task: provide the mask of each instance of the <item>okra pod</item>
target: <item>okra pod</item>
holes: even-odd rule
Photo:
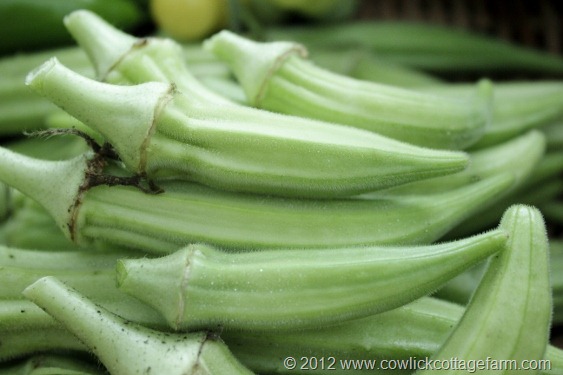
[[[36,355],[30,358],[11,364],[0,366],[0,375],[102,375],[106,374],[105,370],[101,369],[95,363],[91,363],[87,361],[67,355],[55,354],[43,354],[41,355]]]
[[[552,308],[549,269],[549,248],[546,230],[541,213],[535,208],[517,204],[508,209],[502,219],[500,227],[509,232],[509,239],[504,250],[492,257],[481,281],[458,324],[440,349],[432,358],[436,360],[448,360],[452,358],[463,360],[514,360],[518,367],[524,360],[531,361],[543,359],[549,338]],[[449,374],[466,373],[468,368],[450,368]],[[512,374],[517,368],[496,368],[505,374]],[[441,373],[437,368],[420,371],[420,373]]]
[[[315,49],[311,51],[309,58],[316,64],[323,68],[339,74],[349,76],[353,78],[402,87],[414,87],[435,86],[443,83],[440,79],[431,75],[397,64],[395,64],[378,57],[369,51],[358,48],[345,50],[346,51],[327,49]]]
[[[96,305],[85,297],[53,277],[46,277],[37,281],[25,289],[24,295],[38,305],[63,324],[82,341],[86,344],[111,373],[124,375],[146,373],[175,375],[216,374],[249,375],[253,373],[244,367],[230,352],[224,343],[206,333],[196,333],[176,334],[151,330],[142,326],[131,324],[101,307]]]
[[[422,23],[398,22],[365,21],[344,23],[337,25],[321,25],[314,27],[271,28],[265,37],[269,40],[292,40],[303,44],[310,49],[324,47],[338,50],[353,47],[365,48],[390,61],[415,68],[444,74],[451,73],[470,72],[483,74],[493,71],[504,72],[529,72],[550,75],[563,75],[563,60],[558,56],[505,42],[497,39],[450,27]]]
[[[508,140],[533,128],[540,128],[557,120],[563,115],[563,82],[557,81],[515,81],[511,82],[498,82],[494,84],[494,96],[491,125],[487,128],[479,141],[470,148],[477,149],[491,146]],[[469,84],[452,84],[448,85],[432,86],[418,89],[422,92],[454,97],[469,98],[473,95],[473,86]]]
[[[173,254],[157,259],[126,259],[118,262],[118,288],[159,310],[172,328],[184,330],[205,329],[216,326],[238,329],[280,330],[320,327],[393,309],[431,292],[459,273],[498,251],[506,241],[506,232],[492,231],[484,234],[455,242],[435,245],[407,247],[360,247],[264,251],[244,253],[229,253],[204,245],[191,245]]]
[[[551,150],[559,150],[563,149],[563,121],[557,121],[545,126],[540,129],[545,133],[548,140],[548,148]]]
[[[48,211],[62,231],[71,239],[80,245],[111,243],[150,252],[163,254],[173,252],[190,243],[202,242],[230,249],[291,248],[395,244],[421,244],[434,242],[459,222],[484,206],[489,204],[514,183],[515,177],[509,172],[439,194],[387,195],[328,200],[309,200],[281,198],[244,194],[215,190],[201,185],[179,181],[163,181],[158,183],[165,193],[153,195],[130,186],[101,186],[120,182],[116,178],[105,176],[99,170],[99,160],[88,154],[66,161],[49,161],[34,159],[0,148],[0,179],[36,200]]]
[[[424,358],[430,356],[438,350],[463,314],[464,308],[459,305],[429,297],[424,297],[414,302],[386,312],[321,328],[283,332],[279,331],[265,331],[261,332],[232,330],[222,330],[221,337],[239,360],[256,373],[306,374],[310,371],[298,368],[292,370],[282,367],[282,359],[288,356],[300,359],[304,354],[319,358],[333,356],[336,360],[375,359],[395,359]],[[8,328],[0,326],[1,337],[0,358],[18,358],[39,352],[69,350],[76,352],[86,352],[87,348],[71,333],[31,302],[20,299],[20,301],[0,301],[0,316],[4,322],[7,316],[11,324]],[[560,374],[563,367],[563,351],[549,344],[544,358],[550,361],[551,371],[541,371],[542,374]],[[314,370],[318,374],[345,373],[338,368],[333,370],[328,368]],[[7,315],[3,310],[12,310]],[[9,314],[13,315],[17,320],[10,318]],[[9,303],[10,308],[3,307]]]
[[[11,205],[10,193],[10,189],[6,184],[2,183],[0,183],[0,223],[4,221],[11,213],[12,208]]]
[[[50,60],[29,75],[27,83],[70,114],[101,133],[114,148],[128,169],[135,173],[155,178],[183,178],[226,190],[300,197],[332,197],[352,195],[462,170],[467,166],[467,155],[461,152],[427,149],[392,140],[373,133],[344,126],[287,116],[275,116],[265,111],[251,111],[241,106],[226,106],[219,112],[215,106],[192,100],[169,84],[150,82],[133,86],[120,86],[97,82],[79,75],[65,68],[54,60]]]
[[[207,40],[204,46],[214,52],[218,58],[229,64],[245,92],[249,103],[254,106],[277,112],[347,125],[420,146],[445,149],[463,149],[478,141],[490,122],[492,99],[492,88],[490,82],[484,80],[476,87],[474,98],[467,100],[434,95],[399,87],[354,79],[325,70],[305,59],[306,51],[299,45],[289,42],[263,43],[255,42],[225,30]]]
[[[446,237],[450,239],[455,238],[462,238],[468,235],[474,234],[491,227],[500,219],[504,212],[510,205],[519,203],[537,206],[539,207],[551,201],[560,195],[562,183],[558,177],[563,169],[563,152],[548,152],[537,165],[534,171],[522,182],[520,186],[514,186],[501,195],[498,200],[485,210],[480,210],[459,224],[448,233]],[[478,216],[479,220],[474,219]]]
[[[546,138],[540,131],[532,130],[498,145],[470,152],[470,162],[468,167],[462,171],[454,174],[422,180],[387,189],[385,193],[393,195],[401,194],[405,195],[437,193],[459,188],[484,179],[510,171],[514,175],[516,180],[513,186],[505,191],[504,196],[524,185],[531,184],[536,179],[544,179],[563,170],[563,153],[558,157],[554,156],[544,157],[546,145]],[[497,215],[498,220],[508,205]],[[547,177],[539,177],[540,173]]]

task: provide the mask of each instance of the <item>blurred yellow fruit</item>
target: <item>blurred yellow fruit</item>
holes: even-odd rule
[[[223,0],[150,0],[150,9],[151,15],[156,25],[165,33],[169,36],[179,41],[192,41],[199,40],[208,36],[219,29],[223,25],[227,6],[227,1]]]

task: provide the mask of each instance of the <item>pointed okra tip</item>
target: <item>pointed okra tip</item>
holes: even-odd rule
[[[242,86],[249,101],[255,105],[259,104],[271,76],[273,76],[289,57],[293,56],[306,57],[308,53],[305,47],[297,43],[282,41],[262,43],[246,38],[224,29],[202,43],[203,47],[213,53],[221,60],[225,61],[230,67]]]
[[[93,63],[98,79],[103,80],[114,66],[130,51],[133,46],[139,42],[139,39],[121,31],[109,23],[93,12],[88,10],[78,10],[71,13],[64,18],[64,23],[67,29],[80,46],[84,49],[90,60]]]

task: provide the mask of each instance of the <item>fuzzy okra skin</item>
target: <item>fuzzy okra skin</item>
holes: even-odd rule
[[[465,153],[421,148],[357,129],[288,116],[275,116],[265,111],[249,111],[241,106],[226,106],[219,112],[215,106],[195,101],[165,83],[152,82],[131,86],[120,86],[97,82],[74,73],[51,59],[29,75],[26,83],[89,126],[100,132],[113,146],[130,171],[154,178],[184,178],[227,190],[287,196],[310,197],[334,197],[351,195],[397,185],[412,181],[456,172],[466,167],[468,158]]]
[[[533,176],[546,169],[545,174],[557,173],[563,169],[563,153],[558,157],[545,158],[546,138],[540,131],[532,130],[524,134],[494,146],[479,150],[470,153],[470,165],[462,171],[457,173],[418,181],[387,189],[385,193],[394,195],[401,194],[405,195],[437,193],[455,189],[509,171],[513,173],[516,180],[513,186],[502,193],[505,195],[527,183],[531,182]],[[499,219],[508,205],[498,214]]]
[[[506,232],[498,230],[455,242],[424,246],[400,247],[359,247],[316,249],[297,249],[240,253],[229,253],[204,245],[191,245],[173,254],[157,259],[126,259],[118,262],[117,277],[119,289],[139,299],[160,311],[173,329],[202,329],[216,326],[241,329],[281,329],[310,328],[366,316],[395,308],[431,292],[456,275],[499,250],[506,241]]]
[[[479,149],[501,143],[533,128],[538,128],[558,120],[563,114],[563,82],[557,81],[515,81],[511,82],[498,82],[494,84],[494,97],[491,124],[477,143],[471,146],[471,149]],[[450,84],[420,88],[421,92],[452,97],[469,98],[473,95],[473,86],[468,84]]]
[[[454,226],[480,208],[494,202],[501,193],[514,184],[515,176],[509,172],[438,194],[388,195],[327,200],[293,199],[234,193],[212,189],[198,184],[179,181],[158,182],[164,193],[155,195],[145,193],[134,187],[122,186],[92,186],[89,176],[93,175],[90,153],[70,160],[54,162],[34,159],[0,148],[0,180],[16,188],[42,204],[65,234],[79,245],[113,244],[160,254],[171,253],[190,243],[202,242],[230,249],[290,248],[396,244],[417,244],[430,243],[438,239]]]
[[[46,277],[37,281],[25,289],[23,293],[26,297],[38,305],[60,322],[85,343],[113,375],[123,375],[147,373],[176,375],[252,374],[252,372],[241,365],[222,342],[204,333],[194,333],[178,334],[155,331],[126,321],[95,304],[79,293],[65,285],[54,277]]]
[[[509,239],[504,250],[492,257],[476,291],[473,295],[459,323],[440,349],[432,358],[438,361],[446,361],[455,358],[462,360],[513,360],[519,370],[524,361],[543,360],[549,337],[552,309],[552,302],[549,271],[549,247],[545,225],[540,212],[536,208],[516,204],[508,209],[502,219],[500,226],[509,233]],[[497,369],[485,368],[484,373],[496,373],[500,370],[508,375],[514,373],[515,368],[502,367]],[[445,370],[431,368],[417,372],[421,374],[432,373],[440,373]],[[467,369],[451,368],[447,374],[467,373]]]
[[[481,81],[475,90],[475,96],[468,100],[422,93],[414,90],[354,79],[325,70],[304,59],[306,54],[301,46],[290,42],[260,43],[252,41],[228,31],[222,31],[205,42],[205,46],[229,64],[245,92],[248,100],[253,106],[281,113],[348,125],[420,146],[444,149],[463,149],[478,141],[490,123],[492,100],[492,87],[489,81]]]
[[[246,366],[256,373],[307,373],[311,371],[298,367],[292,370],[282,367],[282,359],[290,355],[299,360],[304,356],[323,358],[334,357],[337,362],[334,370],[326,366],[324,370],[319,368],[314,371],[319,374],[342,373],[349,373],[349,370],[339,372],[340,360],[369,359],[396,359],[423,358],[431,355],[437,351],[462,316],[464,311],[462,306],[429,297],[424,297],[414,302],[386,312],[321,328],[283,332],[277,331],[261,332],[233,330],[222,330],[221,337],[239,360]],[[20,358],[40,352],[67,351],[84,352],[88,350],[77,338],[32,302],[21,300],[19,301],[0,301],[0,318],[4,321],[9,318],[9,327],[0,326],[0,359]],[[542,374],[560,374],[563,369],[563,351],[549,344],[544,358],[551,362],[551,370],[541,371]],[[11,315],[17,319],[10,318],[10,313],[3,310],[11,310]],[[366,369],[366,374],[376,371]]]

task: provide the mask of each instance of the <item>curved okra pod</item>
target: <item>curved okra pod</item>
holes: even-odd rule
[[[450,360],[454,358],[465,361],[472,360],[514,361],[515,367],[496,368],[504,373],[511,374],[525,361],[543,360],[549,337],[552,309],[549,269],[549,248],[546,230],[541,214],[536,208],[520,205],[508,208],[499,226],[509,233],[509,239],[505,249],[492,258],[478,287],[471,299],[462,318],[441,348],[432,358],[436,360]],[[449,374],[466,373],[467,369],[451,368]],[[439,369],[428,369],[419,373],[440,373]]]
[[[114,244],[161,254],[173,252],[190,243],[202,242],[230,249],[329,247],[342,246],[386,244],[421,244],[434,242],[459,222],[480,208],[489,204],[514,183],[514,175],[509,172],[439,194],[392,195],[326,200],[286,199],[221,191],[196,184],[179,181],[158,182],[165,192],[161,194],[147,194],[133,187],[115,185],[120,179],[101,175],[99,171],[99,160],[89,153],[71,160],[54,162],[34,159],[0,148],[0,179],[36,200],[46,208],[57,224],[70,239],[81,245]]]
[[[255,42],[225,30],[220,32],[205,42],[205,46],[230,65],[246,94],[248,100],[253,106],[277,112],[348,125],[421,146],[446,149],[463,149],[476,142],[489,124],[492,100],[492,88],[489,81],[482,81],[476,89],[475,97],[469,100],[423,93],[399,87],[354,79],[325,70],[304,59],[306,53],[302,46],[288,42],[263,43]]]
[[[400,247],[354,247],[342,248],[263,251],[243,253],[229,253],[204,245],[191,245],[173,254],[157,259],[128,259],[118,262],[118,285],[121,290],[138,298],[161,312],[171,327],[184,330],[201,329],[217,326],[228,328],[272,330],[316,327],[362,317],[395,308],[431,292],[459,273],[499,250],[506,241],[506,233],[500,229],[460,241],[426,246]]]
[[[151,330],[142,326],[131,324],[92,302],[74,290],[52,277],[45,277],[35,282],[24,290],[24,295],[46,311],[84,342],[112,374],[129,375],[145,373],[166,374],[171,375],[212,374],[253,374],[250,370],[243,367],[222,342],[205,333],[174,334]]]
[[[459,171],[467,166],[467,155],[460,152],[427,149],[388,139],[379,135],[349,127],[286,116],[275,116],[265,111],[249,111],[241,106],[226,106],[219,112],[215,106],[194,101],[168,84],[152,82],[131,86],[120,86],[97,82],[78,75],[51,59],[29,75],[27,83],[69,113],[101,133],[113,146],[128,169],[135,173],[155,178],[184,178],[227,190],[305,197],[330,197],[350,195]]]

